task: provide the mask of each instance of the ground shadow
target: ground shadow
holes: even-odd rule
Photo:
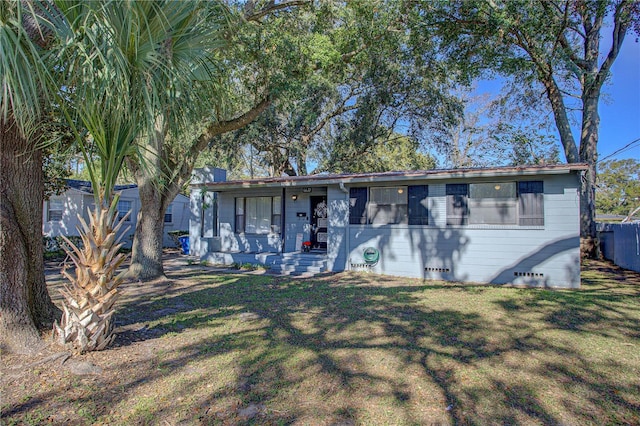
[[[93,419],[109,418],[111,408],[137,400],[130,418],[115,419],[151,424],[173,419],[188,424],[348,424],[384,422],[400,424],[449,423],[474,424],[499,423],[633,423],[638,420],[640,387],[631,380],[620,379],[630,373],[632,349],[617,348],[617,358],[602,356],[581,347],[589,343],[638,342],[639,289],[613,280],[586,279],[582,291],[557,291],[432,283],[360,274],[332,274],[307,280],[265,275],[220,273],[196,265],[168,272],[168,279],[146,285],[131,282],[116,318],[121,331],[110,353],[125,355],[104,366],[106,374],[99,385],[86,386],[85,392],[68,403],[74,406],[92,407]],[[14,418],[31,413],[57,392],[42,392],[29,400],[3,409],[3,417]],[[152,389],[163,389],[159,394],[150,393]]]

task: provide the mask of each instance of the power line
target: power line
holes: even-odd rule
[[[629,149],[635,144],[639,142],[640,142],[640,138],[638,138],[623,146],[623,147],[604,157],[598,160],[598,162],[604,161],[605,160],[613,156]]]

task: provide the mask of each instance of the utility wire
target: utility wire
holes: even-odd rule
[[[604,157],[598,160],[598,162],[604,161],[605,160],[613,156],[629,149],[635,144],[639,142],[640,142],[640,138],[638,138],[623,146],[623,147]]]

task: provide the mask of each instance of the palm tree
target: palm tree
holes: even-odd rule
[[[56,0],[53,4],[44,1],[33,6],[36,11],[30,14],[42,28],[47,28],[56,46],[43,55],[32,40],[22,41],[36,52],[35,57],[44,64],[41,68],[46,75],[53,74],[55,83],[47,90],[58,95],[56,105],[64,114],[83,154],[94,190],[95,204],[88,223],[83,223],[80,230],[84,244],[81,249],[68,242],[68,253],[75,266],[75,276],[63,271],[71,283],[64,289],[64,314],[60,324],[54,324],[58,341],[80,352],[103,348],[113,339],[112,326],[113,305],[118,297],[118,288],[125,275],[115,273],[125,258],[117,253],[119,246],[117,236],[122,224],[117,211],[118,196],[114,192],[115,183],[126,157],[137,154],[137,141],[164,128],[176,129],[188,122],[197,102],[181,102],[195,81],[215,76],[215,53],[223,44],[221,21],[211,14],[212,4],[219,13],[219,3],[200,1],[178,2],[167,0],[121,2],[110,0],[92,2]],[[16,2],[13,6],[18,15],[27,6]],[[18,16],[15,33],[24,25]],[[30,100],[38,98],[32,93],[23,97]],[[93,158],[100,158],[98,163],[91,162]]]
[[[178,2],[166,0],[125,2],[108,1],[63,3],[58,6],[70,25],[65,47],[60,56],[65,68],[69,68],[69,99],[73,108],[69,115],[87,134],[77,131],[77,140],[85,157],[95,196],[95,209],[90,214],[90,223],[82,223],[83,249],[68,242],[68,253],[75,266],[76,276],[65,273],[72,285],[63,291],[65,301],[62,322],[54,327],[59,341],[79,352],[102,349],[113,340],[113,306],[119,295],[118,287],[123,281],[126,272],[117,273],[116,269],[126,260],[119,250],[117,234],[126,218],[118,217],[118,195],[114,193],[115,183],[127,157],[137,155],[143,165],[145,158],[159,153],[137,151],[140,138],[166,133],[168,129],[177,129],[189,122],[189,116],[197,110],[197,97],[189,92],[202,75],[213,76],[215,52],[222,46],[222,26],[214,25],[209,12],[215,3],[194,1]],[[99,167],[89,159],[93,156],[100,158]],[[188,94],[190,102],[184,102]]]

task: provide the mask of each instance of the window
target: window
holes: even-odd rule
[[[400,187],[376,187],[370,188],[370,198],[368,208],[369,223],[374,224],[394,224],[407,223],[407,186]]]
[[[466,225],[468,222],[468,203],[467,205],[468,188],[468,184],[446,184],[446,191],[447,200],[446,213],[446,220],[447,225]]]
[[[245,198],[235,198],[236,221],[235,228],[237,233],[245,233],[245,211],[244,207],[245,203]]]
[[[48,212],[47,221],[61,221],[63,216],[64,206],[64,202],[62,198],[53,197],[48,200]]]
[[[272,197],[272,205],[271,228],[272,233],[280,233],[281,223],[281,209],[282,205],[280,196],[275,196],[277,197]]]
[[[524,226],[544,226],[544,196],[543,181],[530,181],[526,182],[518,182],[519,202],[519,225]]]
[[[281,224],[281,196],[274,197],[258,197],[236,198],[236,232],[241,233],[245,232],[251,234],[267,234],[271,232],[279,233]]]
[[[349,224],[401,224],[428,225],[428,186],[424,185],[415,186],[376,187],[368,188],[350,188]]]
[[[469,191],[468,206],[469,214],[469,224],[516,224],[518,204],[515,182],[501,182],[497,183],[489,183],[469,184]]]
[[[544,208],[543,181],[530,181],[526,182],[501,182],[470,184],[446,184],[447,204],[447,225],[481,224],[498,225],[544,226]]]
[[[172,223],[172,216],[173,204],[170,204],[167,208],[164,215],[164,222],[167,223]]]
[[[252,234],[260,234],[269,233],[271,226],[271,197],[254,197],[245,199],[245,207],[246,211],[245,218],[245,232]]]
[[[428,225],[429,222],[428,217],[428,186],[426,185],[408,186],[408,220],[410,225]]]
[[[118,216],[118,220],[121,220],[132,208],[132,202],[129,200],[119,200],[117,206]],[[131,220],[131,215],[129,215],[125,222],[130,222]]]

